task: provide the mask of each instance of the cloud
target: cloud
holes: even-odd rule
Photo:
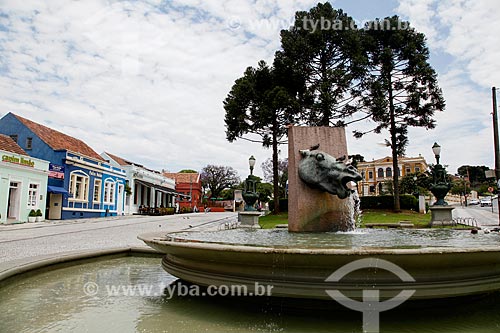
[[[233,166],[244,177],[248,172],[248,156],[256,155],[258,165],[271,156],[271,151],[245,141],[227,142],[225,137],[223,101],[235,80],[242,75],[246,67],[256,65],[261,58],[271,63],[275,51],[280,46],[279,32],[292,24],[295,11],[311,9],[318,1],[238,0],[109,1],[99,0],[75,1],[20,1],[8,0],[3,2],[0,14],[0,116],[11,111],[84,140],[98,152],[107,151],[153,168],[175,171],[186,168],[199,170],[208,163]],[[401,0],[397,12],[408,18],[417,29],[427,34],[432,55],[446,54],[452,62],[436,69],[449,107],[445,113],[437,115],[438,127],[435,131],[412,130],[408,154],[422,153],[432,162],[431,144],[436,139],[443,145],[443,154],[453,151],[447,162],[455,168],[463,164],[492,164],[489,87],[499,75],[499,64],[495,58],[499,53],[500,44],[495,42],[495,33],[498,29],[498,9],[495,1],[461,1]],[[373,136],[356,141],[348,135],[350,153],[361,153],[368,158],[377,158],[390,154],[387,149],[373,144],[383,140],[386,136]],[[348,2],[346,6],[359,6],[359,2]],[[281,147],[284,157],[288,149]]]
[[[254,154],[262,161],[270,156],[270,152],[247,142],[228,143],[225,138],[223,101],[235,80],[242,75],[245,68],[263,59],[270,61],[279,44],[280,22],[290,22],[296,10],[309,8],[315,1],[293,1],[282,4],[277,1],[129,1],[111,2],[93,0],[82,2],[53,1],[41,3],[37,1],[6,1],[2,7],[0,39],[2,66],[4,74],[0,79],[1,92],[0,109],[1,115],[11,111],[84,140],[98,152],[107,151],[158,169],[164,168],[174,171],[184,168],[200,169],[208,163],[230,165],[246,175],[248,155]],[[229,24],[239,22],[237,27]]]

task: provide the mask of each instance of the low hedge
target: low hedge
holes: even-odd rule
[[[361,202],[361,209],[394,209],[394,197],[390,195],[386,195],[382,196],[365,196],[360,198]],[[404,195],[400,195],[400,208],[410,210],[418,210],[418,200],[415,196],[406,194]]]
[[[279,200],[279,208],[280,212],[288,212],[288,199],[282,198],[280,199]],[[274,207],[274,200],[270,200],[269,203],[269,210],[272,211],[273,211]]]

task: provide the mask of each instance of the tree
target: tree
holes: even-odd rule
[[[363,162],[365,161],[363,156],[359,154],[353,154],[355,155],[350,155],[348,156],[351,161],[351,165],[357,168],[358,163]]]
[[[413,194],[416,192],[421,194],[427,193],[431,183],[432,183],[432,180],[427,173],[417,172],[415,173],[409,173],[402,177],[400,184],[400,193]],[[417,177],[416,181],[413,177]]]
[[[184,169],[178,172],[179,173],[198,173],[197,171],[190,169]]]
[[[287,132],[286,125],[294,122],[298,104],[295,98],[295,87],[293,80],[289,80],[290,75],[286,74],[287,67],[280,64],[280,60],[275,60],[276,67],[269,67],[264,61],[260,61],[257,68],[247,67],[243,77],[237,79],[230,92],[224,102],[226,133],[227,141],[232,142],[239,138],[254,142],[258,142],[267,148],[272,147],[274,190],[275,197],[279,197],[278,146],[284,143],[283,139]],[[279,203],[274,206],[274,214],[279,213]]]
[[[482,166],[478,166],[464,165],[459,167],[457,171],[458,175],[459,175],[463,177],[467,177],[473,187],[485,182],[487,180],[486,178],[485,171],[490,169],[488,168],[490,167]]]
[[[305,89],[298,90],[302,93],[298,95],[301,106],[301,119],[310,125],[317,126],[345,126],[345,118],[353,114],[357,110],[355,101],[359,94],[357,90],[357,84],[364,73],[367,60],[363,52],[357,29],[353,19],[341,10],[336,10],[328,3],[319,4],[308,11],[300,11],[295,14],[295,23],[290,29],[281,31],[281,39],[282,51],[276,52],[276,58],[282,59],[282,63],[294,68],[288,73],[295,73],[295,77],[301,77]]]
[[[278,159],[278,178],[279,194],[278,199],[284,197],[286,189],[286,184],[288,180],[288,158],[283,159]],[[269,158],[261,164],[261,167],[264,175],[264,179],[269,182],[274,184],[274,179],[273,175],[274,175],[273,163],[272,159]]]
[[[208,165],[202,169],[200,177],[203,187],[207,188],[211,191],[210,198],[217,198],[221,193],[224,189],[229,188],[235,185],[239,184],[240,180],[236,170],[231,167],[226,166]]]
[[[423,127],[427,129],[435,128],[434,112],[444,110],[445,104],[441,90],[438,86],[436,73],[428,62],[429,52],[425,42],[425,36],[411,28],[408,22],[400,21],[399,17],[395,16],[386,19],[369,22],[362,33],[364,45],[369,58],[369,71],[363,79],[365,113],[377,124],[375,128],[367,132],[353,131],[356,138],[370,132],[380,133],[387,129],[390,135],[390,140],[386,140],[387,145],[391,147],[393,160],[393,170],[398,170],[398,156],[403,156],[408,142],[408,127]],[[394,172],[393,180],[394,192],[394,211],[400,211],[399,194],[399,172]]]

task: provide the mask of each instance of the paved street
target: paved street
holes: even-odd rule
[[[13,260],[36,256],[76,250],[85,250],[104,249],[120,247],[133,247],[146,246],[143,242],[137,239],[137,235],[149,232],[161,231],[170,232],[184,230],[198,230],[217,229],[220,224],[237,221],[237,213],[201,213],[164,216],[131,216],[78,220],[69,220],[53,222],[28,223],[13,225],[0,225],[0,263]]]
[[[454,210],[452,211],[453,217],[465,217],[463,218],[472,217],[477,220],[479,226],[490,227],[495,226],[499,226],[499,220],[498,207],[497,200],[493,200],[493,213],[492,211],[492,207],[480,207],[480,205],[470,205],[466,207],[456,205]]]

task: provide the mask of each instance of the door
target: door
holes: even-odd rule
[[[118,190],[117,207],[117,215],[119,216],[123,215],[123,200],[124,186],[123,184],[119,184],[118,186]]]
[[[20,220],[20,183],[16,182],[10,182],[9,192],[8,205],[7,216],[9,219]]]
[[[62,207],[62,194],[52,193],[50,193],[49,206],[49,210],[48,219],[60,220],[61,219]]]

